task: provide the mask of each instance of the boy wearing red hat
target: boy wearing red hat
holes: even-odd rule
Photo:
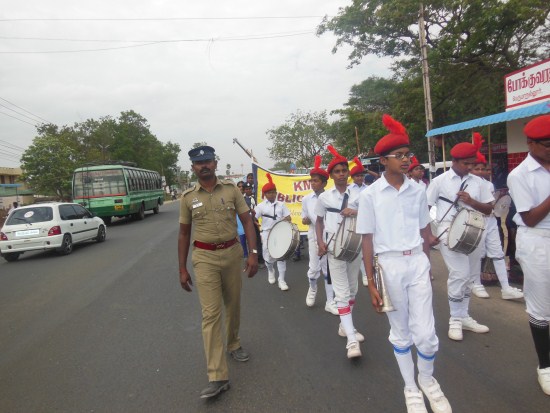
[[[266,199],[255,207],[255,216],[257,219],[262,218],[261,227],[261,236],[263,251],[263,257],[268,270],[268,280],[270,284],[274,284],[276,280],[274,264],[275,260],[270,256],[267,243],[270,231],[275,224],[282,220],[291,221],[290,212],[284,202],[276,201],[277,193],[276,187],[272,180],[271,174],[266,174],[268,181],[262,188],[262,192]],[[277,268],[279,272],[278,279],[278,287],[283,291],[287,291],[289,288],[285,280],[286,268],[286,260],[281,261],[276,261]]]
[[[319,195],[315,210],[316,217],[316,233],[318,248],[318,255],[323,256],[328,253],[328,270],[331,278],[340,319],[338,334],[347,338],[347,357],[351,359],[362,356],[359,343],[364,341],[364,336],[358,332],[354,327],[352,316],[352,311],[358,289],[358,278],[360,262],[359,256],[350,262],[336,259],[330,249],[342,220],[346,217],[357,216],[357,210],[358,192],[350,190],[347,186],[347,182],[349,175],[348,160],[337,152],[335,148],[329,145],[328,149],[334,157],[327,167],[327,171],[334,182],[335,186]]]
[[[317,281],[322,274],[325,281],[326,302],[325,307],[325,311],[335,315],[339,315],[334,297],[334,293],[331,280],[328,275],[327,266],[327,255],[319,256],[317,253],[317,241],[315,231],[315,222],[317,218],[315,211],[316,205],[319,195],[323,193],[329,177],[328,172],[321,168],[321,158],[318,154],[315,158],[314,168],[309,172],[311,177],[310,181],[312,192],[302,198],[302,223],[309,226],[308,233],[309,267],[307,275],[309,282],[309,287],[306,299],[306,306],[311,307],[314,305],[317,293]]]
[[[384,304],[374,282],[373,258],[376,254],[387,292],[396,311],[386,312],[390,325],[389,340],[393,346],[395,357],[405,384],[404,393],[408,413],[427,413],[422,393],[418,388],[415,378],[415,367],[411,351],[413,343],[417,349],[418,384],[429,400],[433,411],[439,413],[451,413],[450,404],[433,376],[434,362],[439,343],[435,330],[432,302],[432,289],[430,277],[430,245],[438,243],[430,228],[430,219],[425,191],[406,176],[412,155],[409,150],[409,138],[403,125],[387,115],[383,115],[383,121],[390,133],[379,140],[374,149],[385,169],[383,175],[360,195],[356,232],[362,234],[362,249],[369,282],[368,286],[373,306],[378,312]]]
[[[481,257],[486,256],[492,260],[499,281],[501,285],[501,295],[503,299],[518,299],[523,298],[523,294],[520,290],[509,285],[508,277],[508,273],[505,262],[505,255],[503,251],[498,228],[497,220],[493,213],[485,219],[485,228],[480,243],[482,250]],[[495,191],[493,183],[488,180],[490,173],[487,168],[487,162],[485,156],[479,152],[484,141],[480,133],[475,132],[473,138],[474,144],[478,149],[476,163],[472,169],[471,173],[482,178],[486,191],[494,195]],[[490,298],[479,277],[474,282],[472,289],[473,294],[481,298]]]
[[[361,192],[368,187],[365,183],[365,169],[362,164],[359,158],[355,156],[354,160],[355,166],[350,170],[350,174],[352,178],[353,182],[349,186],[350,189],[356,191]],[[368,282],[365,267],[361,263],[360,268],[362,276],[362,282],[364,286],[368,286]],[[362,256],[359,256],[360,260],[362,261]]]
[[[539,362],[537,369],[538,381],[544,393],[550,395],[550,221],[550,115],[542,115],[528,122],[524,129],[529,152],[525,160],[509,174],[507,182],[511,196],[516,206],[517,212],[513,219],[518,225],[516,240],[516,258],[520,264],[524,275],[524,291],[529,323]]]
[[[427,187],[423,179],[425,173],[425,169],[423,165],[421,165],[417,158],[413,156],[410,161],[411,162],[409,166],[408,171],[409,178],[421,186],[425,191]]]
[[[432,180],[427,190],[428,205],[437,207],[437,236],[449,230],[453,219],[460,208],[466,208],[473,209],[487,215],[491,214],[494,198],[491,193],[485,190],[485,186],[482,179],[469,173],[476,162],[477,147],[470,142],[463,142],[454,146],[451,150],[452,163],[450,169]],[[450,314],[448,337],[456,341],[463,341],[463,330],[468,330],[477,333],[488,333],[489,327],[480,324],[469,315],[469,305],[473,282],[479,277],[482,249],[480,245],[469,255],[450,250],[444,241],[440,245],[440,250],[449,272],[447,285]]]

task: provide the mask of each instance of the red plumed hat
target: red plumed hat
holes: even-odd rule
[[[411,163],[410,164],[408,170],[409,172],[415,168],[415,167],[420,166],[421,166],[420,163],[416,157],[417,156],[413,156],[410,160]]]
[[[383,123],[390,133],[386,135],[378,141],[374,148],[374,152],[379,155],[384,155],[395,149],[407,146],[410,144],[409,138],[405,127],[399,122],[391,117],[390,115],[384,114],[382,118]]]
[[[478,151],[477,147],[473,144],[468,142],[462,142],[457,144],[451,149],[450,153],[452,157],[456,159],[460,159],[476,157],[477,151]]]
[[[327,167],[327,171],[329,174],[336,165],[344,163],[347,164],[348,162],[347,158],[339,154],[335,148],[331,145],[328,145],[327,148],[333,155],[334,157],[328,165]]]
[[[324,177],[328,179],[329,177],[329,173],[325,170],[320,167],[321,166],[321,162],[322,160],[320,155],[316,155],[314,159],[315,159],[314,164],[314,168],[312,168],[310,172],[310,176],[313,175],[319,175]]]
[[[541,140],[550,139],[550,115],[542,115],[528,122],[525,126],[523,131],[527,138],[535,140]]]
[[[355,165],[352,169],[351,168],[350,175],[353,176],[357,174],[364,173],[365,171],[365,169],[362,164],[359,158],[355,156],[354,161]]]
[[[476,158],[476,164],[487,164],[487,161],[485,157],[482,153],[478,152],[477,151]]]
[[[476,147],[479,152],[484,142],[484,140],[481,134],[477,132],[474,132],[473,135],[473,143]]]
[[[274,183],[273,182],[271,175],[268,173],[267,172],[266,176],[268,180],[268,183],[264,184],[264,185],[262,188],[262,193],[264,193],[268,192],[272,190],[276,190],[276,187]]]

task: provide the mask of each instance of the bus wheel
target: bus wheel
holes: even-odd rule
[[[72,239],[70,234],[65,234],[62,240],[62,243],[58,251],[60,255],[68,255],[72,252],[73,248],[73,246]]]
[[[159,212],[159,204],[158,201],[156,207],[153,208],[153,212],[154,214],[158,214]]]
[[[110,216],[104,216],[106,217],[102,217],[102,219],[106,225],[110,225],[112,220],[112,217]]]
[[[141,204],[139,211],[136,215],[136,219],[139,220],[143,220],[145,217],[145,210],[143,204]]]

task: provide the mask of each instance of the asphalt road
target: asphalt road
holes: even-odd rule
[[[0,262],[0,412],[322,412],[404,412],[403,384],[387,337],[389,329],[386,317],[375,313],[370,306],[366,289],[361,288],[354,311],[355,327],[366,336],[361,360],[349,361],[346,357],[345,340],[337,335],[338,317],[325,313],[322,287],[315,308],[305,307],[307,261],[289,262],[287,279],[291,290],[283,293],[268,283],[266,270],[261,270],[255,278],[244,280],[241,335],[243,346],[252,354],[249,363],[230,362],[231,390],[212,401],[199,400],[199,392],[207,384],[200,326],[200,310],[196,292],[186,293],[179,287],[176,255],[178,202],[164,205],[159,215],[147,215],[143,222],[116,222],[108,228],[107,241],[102,244],[92,243],[77,247],[71,255],[63,257],[48,253],[27,253],[14,263]],[[455,412],[533,413],[550,411],[550,398],[542,393],[536,380],[536,359],[522,302],[505,301],[499,298],[499,287],[488,287],[491,299],[472,299],[471,315],[492,329],[484,336],[465,331],[464,342],[453,342],[447,338],[448,312],[445,283],[446,272],[438,252],[432,256],[436,326],[440,341],[435,373]]]

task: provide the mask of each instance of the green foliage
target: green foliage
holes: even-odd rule
[[[76,123],[71,127],[66,126],[60,127],[48,124],[37,127],[38,135],[21,159],[25,181],[37,192],[47,195],[57,194],[61,198],[70,194],[71,175],[74,169],[86,163],[101,163],[111,160],[120,160],[134,162],[140,167],[157,171],[166,177],[167,185],[178,182],[178,169],[177,165],[180,146],[172,142],[162,143],[151,133],[146,119],[132,110],[120,114],[119,118],[103,117],[98,120],[89,119],[81,123]]]

